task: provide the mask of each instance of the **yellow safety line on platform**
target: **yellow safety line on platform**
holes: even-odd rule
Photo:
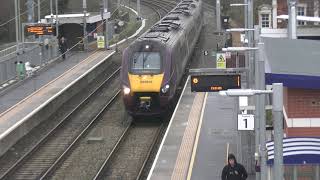
[[[207,99],[208,93],[206,93],[205,96],[202,107],[201,115],[199,124],[198,126],[196,138],[193,149],[191,160],[189,167],[187,180],[190,180],[192,176],[192,172],[195,158],[197,150],[198,144],[199,139],[202,125],[203,120],[203,116],[206,105],[206,101]]]
[[[198,125],[200,120],[202,107],[205,95],[205,93],[197,93],[194,100],[190,113],[189,112],[188,123],[186,129],[185,129],[182,141],[176,161],[174,170],[173,171],[171,178],[171,180],[182,180],[186,179],[188,171],[189,164],[195,140],[195,134],[197,133]]]

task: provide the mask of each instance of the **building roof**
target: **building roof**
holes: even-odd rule
[[[266,75],[266,83],[271,84],[277,82],[282,82],[286,87],[299,88],[316,89],[320,89],[320,50],[319,52],[320,43],[319,41],[307,40],[293,40],[282,38],[263,38],[263,42],[265,43]]]
[[[71,23],[75,23],[79,24],[83,23],[84,12],[79,14],[59,14],[58,17],[59,24]],[[95,23],[102,20],[101,14],[97,13],[86,13],[86,22],[89,23]],[[49,23],[50,19],[54,19],[53,20],[54,23],[56,20],[56,15],[46,15],[45,18]],[[110,18],[110,12],[109,12],[104,15],[104,20],[107,16],[107,18]]]

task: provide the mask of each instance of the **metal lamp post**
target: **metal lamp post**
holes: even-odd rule
[[[276,180],[283,180],[283,143],[283,116],[282,112],[283,104],[283,84],[281,83],[273,83],[272,85],[273,89],[271,90],[266,90],[244,89],[232,89],[225,91],[220,91],[219,94],[225,96],[249,96],[258,95],[271,94],[272,92],[272,98],[273,102],[272,106],[273,110],[274,130],[274,164],[273,168],[274,174],[273,179]],[[259,109],[265,109],[265,105],[257,105]],[[265,148],[265,142],[262,142],[261,146],[264,146],[261,148]],[[265,129],[265,124],[263,124],[263,128]],[[265,178],[262,175],[261,178]]]
[[[221,8],[220,0],[216,0],[216,27],[217,27],[216,29],[219,34],[221,31],[221,10],[220,12]]]
[[[264,107],[265,101],[265,97],[263,93],[256,98],[256,105],[261,108],[256,108],[255,115],[256,116],[255,121],[256,126],[255,131],[255,155],[258,155],[258,158],[260,158],[261,166],[261,174],[257,172],[256,173],[256,179],[266,180],[267,176],[266,157],[266,150],[265,145],[266,139],[265,132],[266,134],[265,125],[265,109],[260,107]],[[259,54],[259,55],[255,62],[256,69],[255,74],[256,89],[260,90],[264,90],[265,89],[264,60],[263,51],[262,53],[263,47],[263,43],[259,43],[257,47],[232,47],[224,48],[221,50],[226,51],[231,51],[235,52],[242,51],[247,51],[258,50]],[[242,30],[247,30],[245,29],[235,29],[239,31]]]
[[[88,50],[87,49],[87,37],[86,22],[87,8],[87,4],[86,0],[83,0],[83,15],[84,13],[83,22],[83,43],[84,51]]]
[[[109,45],[108,34],[108,14],[107,16],[108,10],[108,0],[104,0],[104,16],[106,17],[105,24],[106,22],[105,27],[105,48],[108,49],[109,49]],[[102,21],[103,23],[103,20]]]

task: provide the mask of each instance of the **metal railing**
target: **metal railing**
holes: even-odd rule
[[[9,47],[0,51],[0,58],[6,56],[15,52],[16,52],[16,45]]]
[[[17,45],[12,45],[14,46],[11,46],[7,48],[0,51],[0,58],[7,56],[13,53],[16,53]],[[23,42],[25,43],[20,43],[19,45],[19,49],[29,48],[30,47],[39,45],[39,42]]]

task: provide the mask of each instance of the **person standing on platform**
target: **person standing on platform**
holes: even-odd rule
[[[68,50],[67,45],[66,39],[63,37],[62,36],[59,42],[59,49],[62,55],[62,58],[65,59],[66,55],[66,51]]]
[[[233,154],[229,154],[228,157],[228,164],[224,167],[222,171],[221,180],[246,180],[248,175],[247,174],[246,170],[242,164],[238,163],[237,162],[235,157]]]

